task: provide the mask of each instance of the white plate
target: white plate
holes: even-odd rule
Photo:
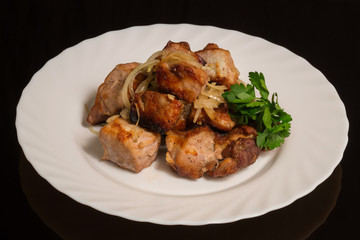
[[[348,122],[344,106],[335,89],[320,72],[310,65],[307,61],[284,48],[262,39],[235,31],[206,26],[197,26],[185,24],[173,25],[156,24],[149,26],[134,27],[118,31],[109,32],[97,37],[82,42],[66,50],[45,64],[43,68],[35,74],[28,85],[24,90],[17,108],[16,124],[19,141],[27,158],[41,176],[47,180],[57,189],[79,202],[90,206],[103,212],[133,220],[165,224],[199,225],[213,223],[223,223],[256,216],[285,206],[308,193],[329,176],[340,161],[347,143]],[[97,88],[116,64],[134,61],[143,62],[154,52],[162,49],[168,41],[188,41],[193,51],[201,49],[209,42],[213,42],[230,51],[241,74],[241,79],[247,80],[248,71],[260,71],[264,73],[269,90],[278,92],[280,105],[293,116],[291,135],[280,149],[260,156],[256,163],[236,174],[220,179],[203,178],[198,180],[190,180],[178,177],[164,163],[163,148],[157,162],[137,175],[119,168],[108,162],[100,161],[102,149],[97,137],[90,133],[85,122],[86,112],[84,106],[94,98]]]

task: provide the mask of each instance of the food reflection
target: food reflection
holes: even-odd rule
[[[311,193],[286,207],[255,218],[246,219],[226,224],[215,224],[200,226],[167,226],[148,223],[136,222],[103,213],[81,204],[56,190],[44,179],[40,177],[22,153],[20,159],[19,170],[22,187],[30,205],[38,215],[43,222],[64,239],[114,239],[120,237],[124,239],[141,237],[156,234],[164,239],[174,237],[185,238],[191,235],[194,238],[208,239],[216,235],[225,239],[241,232],[241,239],[269,239],[269,235],[273,239],[305,239],[324,222],[334,207],[340,190],[342,172],[341,165],[337,166],[331,176]]]

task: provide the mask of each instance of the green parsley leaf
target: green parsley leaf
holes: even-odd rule
[[[259,91],[262,98],[267,99],[268,99],[269,92],[265,83],[265,78],[263,74],[262,73],[254,72],[250,72],[249,75],[249,79],[253,86]]]
[[[264,106],[264,112],[262,118],[263,124],[264,122],[265,127],[271,129],[272,127],[272,122],[270,109],[267,105],[265,108]]]
[[[253,101],[256,98],[244,92],[243,92],[236,94],[237,99],[236,99],[231,102],[236,103],[249,103]]]
[[[259,147],[262,149],[265,147],[265,142],[267,141],[267,137],[269,133],[269,129],[267,129],[263,132],[258,132],[258,135],[256,139],[256,143],[258,146]]]
[[[273,93],[271,97],[271,101],[268,99],[269,95],[269,91],[266,85],[264,76],[262,73],[254,72],[249,72],[249,79],[251,84],[243,85],[245,84],[236,84],[232,85],[229,91],[225,92],[222,96],[226,100],[230,110],[231,117],[239,124],[249,124],[256,128],[258,135],[256,141],[257,145],[262,149],[268,149],[270,150],[281,146],[284,142],[286,137],[290,135],[292,117],[281,108],[278,102],[278,93]],[[258,91],[261,97],[256,97],[255,93],[255,89]]]
[[[223,95],[224,98],[226,98],[228,102],[235,103],[248,103],[252,102],[255,98],[255,94],[254,87],[250,85],[248,86],[243,85],[245,84],[238,85],[240,84],[235,84],[231,86],[231,91],[225,92]]]

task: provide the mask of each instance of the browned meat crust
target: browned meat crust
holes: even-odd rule
[[[208,175],[214,177],[223,177],[236,172],[241,169],[246,167],[254,163],[259,156],[260,150],[257,146],[254,139],[250,138],[240,138],[237,140],[232,142],[222,151],[222,155],[224,158],[214,170],[208,172]]]
[[[191,107],[209,80],[219,83],[227,87],[238,82],[239,73],[234,64],[229,51],[220,48],[215,44],[209,43],[203,50],[192,52],[187,42],[180,42],[176,43],[169,41],[158,59],[160,61],[153,69],[155,75],[154,90],[134,94],[130,110],[130,121],[119,118],[113,120],[102,128],[99,135],[104,151],[103,160],[109,160],[121,167],[135,172],[139,172],[150,165],[156,158],[161,139],[161,134],[166,134],[166,144],[168,151],[166,155],[166,162],[177,173],[182,176],[194,179],[202,177],[206,173],[212,177],[223,177],[233,173],[254,163],[260,154],[260,150],[256,143],[257,130],[249,126],[235,126],[235,122],[231,120],[226,103],[221,104],[215,110],[215,118],[211,119],[203,109],[196,123],[205,125],[195,127],[189,130],[189,126],[193,126],[192,121],[196,110]],[[140,63],[119,64],[113,69],[106,78],[104,83],[99,86],[94,105],[89,114],[87,120],[90,124],[96,124],[104,121],[109,117],[117,113],[124,107],[121,90],[127,77]],[[144,73],[139,73],[133,83],[134,91],[146,77]],[[209,126],[228,133],[222,135],[213,131]]]
[[[183,111],[179,119],[175,125],[171,130],[178,131],[183,131],[187,129],[189,129],[189,127],[194,125],[193,123],[189,121],[189,117],[191,112],[191,104],[184,102],[183,101],[184,106]]]
[[[236,172],[241,169],[246,167],[254,163],[258,157],[260,153],[260,148],[256,144],[255,138],[256,140],[257,133],[255,129],[249,126],[244,125],[235,127],[232,131],[227,134],[223,136],[217,136],[215,139],[215,147],[217,154],[218,159],[224,159],[219,162],[218,166],[211,171],[207,172],[209,176],[216,177],[223,177]]]
[[[178,97],[178,98],[187,102],[194,102],[198,96],[204,88],[208,80],[207,74],[201,69],[193,66],[185,62],[181,62],[177,64],[170,65],[166,62],[161,62],[157,67],[156,73],[156,77],[159,91],[172,94]]]
[[[138,120],[138,112],[140,116],[139,125],[150,129],[163,134],[169,130],[173,128],[178,121],[183,111],[184,106],[182,102],[172,97],[167,94],[151,91],[146,91],[142,93],[135,94],[133,102],[131,106],[130,114],[130,118],[133,123],[136,123]]]
[[[235,66],[233,60],[229,51],[218,47],[219,46],[213,43],[209,43],[203,50],[196,51],[196,53],[202,57],[206,62],[206,67],[208,67],[206,71],[211,80],[219,83],[220,84],[225,86],[230,89],[231,85],[236,83],[239,76],[239,72]]]
[[[104,150],[103,160],[108,160],[113,162],[122,168],[130,170],[135,172],[139,172],[150,165],[156,158],[161,138],[159,134],[148,131],[140,127],[130,123],[121,118],[117,118],[100,129],[99,138]]]
[[[214,119],[210,119],[209,117],[203,109],[197,119],[196,123],[200,125],[204,123],[205,123],[222,131],[230,131],[236,124],[231,118],[230,114],[229,116],[228,108],[226,104],[221,104],[220,103],[219,108],[214,109],[216,115]],[[191,111],[189,118],[189,121],[193,121],[196,110],[195,108],[192,108]]]
[[[177,51],[186,53],[192,59],[199,65],[202,66],[204,63],[203,59],[195,53],[190,50],[189,44],[185,42],[175,43],[170,41],[164,49],[165,53],[166,52],[165,56],[157,66],[156,69],[156,78],[159,91],[162,92],[172,94],[178,97],[178,98],[187,102],[194,102],[200,93],[204,88],[209,79],[205,71],[199,66],[195,66],[187,61],[179,59],[175,60],[165,57],[169,54]]]
[[[171,131],[167,133],[166,144],[168,151],[166,154],[166,161],[171,168],[180,175],[186,177],[195,179],[202,177],[204,173],[214,168],[218,162],[215,157],[214,146],[215,133],[207,126],[201,126],[188,131]]]
[[[87,120],[92,125],[100,123],[105,121],[109,117],[120,111],[124,106],[121,95],[121,90],[125,81],[127,77],[133,69],[139,65],[139,63],[132,62],[134,63],[118,64],[106,77],[104,82],[98,88],[94,106],[91,109],[88,115]]]

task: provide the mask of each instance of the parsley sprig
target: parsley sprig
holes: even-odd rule
[[[280,106],[278,102],[278,93],[273,93],[271,97],[271,102],[269,99],[269,91],[265,83],[265,78],[262,73],[254,72],[249,72],[249,79],[251,83],[246,85],[243,84],[238,84],[232,85],[230,90],[222,94],[223,97],[227,102],[230,109],[230,115],[240,124],[248,124],[254,126],[258,133],[256,141],[257,145],[262,149],[266,149],[271,150],[281,146],[284,142],[286,137],[290,135],[291,122],[292,120],[291,115],[285,112]],[[256,97],[255,92],[256,88],[260,94],[260,97]]]

